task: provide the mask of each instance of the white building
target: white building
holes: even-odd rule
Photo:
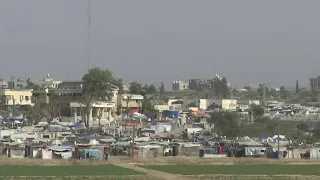
[[[107,125],[114,121],[116,118],[117,104],[117,100],[119,88],[115,86],[113,86],[113,96],[109,99],[111,100],[103,101],[95,101],[91,104],[91,108],[89,116],[89,126],[96,125]],[[78,120],[85,120],[85,114],[83,110],[87,106],[83,104],[78,102],[70,102],[70,107],[72,108],[74,119],[74,123],[77,123]]]

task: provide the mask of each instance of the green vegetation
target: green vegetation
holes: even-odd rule
[[[85,123],[88,130],[90,129],[89,124],[89,115],[91,111],[92,105],[93,102],[99,100],[108,100],[112,97],[114,88],[115,88],[113,84],[117,82],[117,81],[114,77],[112,72],[110,70],[106,69],[105,70],[100,68],[92,68],[83,76],[82,80],[84,85],[82,89],[82,102],[85,106],[84,110],[85,116]]]
[[[8,166],[0,166],[0,176],[15,176],[13,177],[20,176],[39,176],[43,177],[50,176],[55,176],[59,177],[68,176],[110,176],[115,175],[119,176],[128,175],[141,175],[142,173],[133,170],[120,167],[113,165],[107,164],[109,165],[82,165],[60,166],[20,166],[16,165]]]
[[[319,172],[320,165],[279,165],[271,164],[269,165],[160,165],[142,166],[145,168],[174,174],[191,175],[219,174],[234,175],[320,175],[320,170]]]
[[[135,176],[102,176],[104,177],[98,176],[84,176],[78,177],[80,176],[76,176],[52,177],[34,177],[36,176],[30,177],[0,177],[0,180],[20,180],[18,179],[25,180],[102,180],[100,179],[107,180],[148,180],[151,178],[148,176],[142,175],[139,175]],[[154,178],[153,180],[155,180]]]

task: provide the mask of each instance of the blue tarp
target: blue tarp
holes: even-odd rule
[[[265,140],[268,138],[264,136],[263,136],[259,137],[259,139],[260,141]]]
[[[101,151],[92,149],[86,149],[81,151],[80,150],[81,157],[82,159],[91,158],[102,158],[102,154]]]
[[[10,117],[12,118],[8,118],[8,122],[13,123],[17,121],[18,121],[22,122],[23,120],[23,118],[15,117]]]
[[[84,124],[83,123],[77,123],[72,126],[76,128],[80,128],[84,127]]]
[[[277,138],[273,138],[273,140],[279,141],[283,141],[285,140],[280,137],[275,137]]]

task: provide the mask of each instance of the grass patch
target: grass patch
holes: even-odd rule
[[[320,176],[320,165],[283,165],[267,164],[262,165],[160,165],[140,166],[144,168],[155,170],[173,174],[192,175],[218,174],[241,175],[299,175],[311,175]]]
[[[136,176],[89,176],[67,177],[30,177],[32,176],[24,177],[19,176],[13,177],[0,177],[0,180],[102,180],[100,179],[107,180],[150,180],[150,177],[148,176],[142,175],[138,175]]]
[[[109,164],[105,165],[81,165],[59,166],[22,166],[14,165],[4,166],[0,166],[0,176],[39,176],[43,177],[50,176],[87,176],[110,176],[115,175],[119,176],[126,175],[142,175],[143,173]]]

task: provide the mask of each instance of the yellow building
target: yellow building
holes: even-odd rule
[[[14,89],[2,89],[0,92],[1,97],[2,97],[5,102],[5,104],[10,106],[11,105],[34,105],[32,102],[32,90]]]
[[[154,110],[162,112],[162,111],[166,110],[170,110],[170,106],[168,105],[154,105]]]

